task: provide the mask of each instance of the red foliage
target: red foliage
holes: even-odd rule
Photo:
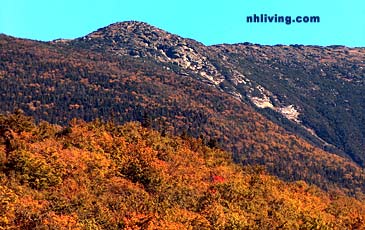
[[[221,176],[215,175],[214,174],[211,178],[212,182],[215,183],[221,183],[225,182],[225,178]]]

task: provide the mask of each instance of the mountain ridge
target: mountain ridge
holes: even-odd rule
[[[290,102],[306,100],[298,98],[294,90],[302,90],[301,94],[307,97],[311,95],[304,91],[313,91],[320,88],[318,84],[322,79],[313,82],[311,78],[314,74],[320,77],[329,78],[330,84],[338,79],[360,85],[364,85],[364,70],[365,48],[350,48],[342,46],[305,46],[299,45],[285,46],[281,45],[273,46],[264,46],[246,43],[227,45],[220,45],[206,46],[191,39],[186,39],[157,28],[146,23],[131,21],[123,23],[117,23],[110,25],[79,39],[73,40],[73,45],[86,45],[93,49],[101,49],[119,55],[127,55],[138,57],[150,58],[162,63],[175,65],[179,67],[177,74],[187,75],[193,73],[202,81],[211,84],[219,89],[229,93],[236,99],[253,105],[261,111],[266,108],[272,109],[275,115],[267,115],[272,112],[264,112],[268,118],[275,120],[282,119],[280,116],[295,123],[287,126],[294,126],[301,131],[301,136],[319,147],[333,151],[343,156],[348,156],[361,164],[365,156],[359,157],[358,149],[344,146],[342,138],[327,127],[318,128],[314,116],[311,115],[313,105],[297,105]],[[284,99],[288,96],[280,92],[284,88],[293,88],[290,93],[292,98]],[[327,113],[315,115],[324,118],[330,127],[334,122],[329,120]],[[298,80],[294,78],[296,74],[305,76],[298,82],[305,87],[295,85]],[[289,81],[280,83],[280,88],[276,87],[276,92],[271,92],[273,84],[278,85],[279,81]],[[264,79],[256,80],[257,74],[252,73],[261,71]],[[365,136],[363,132],[358,132],[362,140],[365,144]],[[335,63],[347,63],[351,63],[337,67]],[[248,65],[254,66],[253,71],[247,70]],[[98,37],[100,33],[104,36],[99,42]],[[287,70],[289,70],[290,78],[285,77]],[[326,92],[321,93],[320,97],[326,97]],[[274,76],[275,78],[269,80],[266,76]],[[318,97],[314,91],[314,99]],[[358,106],[363,110],[365,106]],[[347,66],[352,65],[357,69]],[[338,71],[341,67],[344,70]],[[304,119],[299,118],[304,115]],[[311,125],[315,121],[316,125]]]

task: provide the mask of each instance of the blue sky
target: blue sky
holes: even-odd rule
[[[336,45],[359,46],[365,47],[365,0],[359,0],[232,0],[219,1],[179,0],[103,0],[99,1],[85,0],[60,0],[56,1],[42,0],[1,0],[0,13],[0,32],[13,36],[47,41],[59,38],[74,38],[83,36],[97,29],[118,21],[134,20],[143,21],[178,35],[195,39],[208,45],[214,44],[248,42],[273,45],[277,44]],[[295,23],[290,25],[269,23],[255,24],[246,23],[246,17],[254,14],[260,14],[290,16],[320,16],[321,22],[313,24]]]

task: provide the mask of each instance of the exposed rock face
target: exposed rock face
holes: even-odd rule
[[[293,105],[288,105],[290,106],[283,107],[278,109],[278,113],[279,112],[284,115],[287,119],[292,120],[296,122],[299,122],[298,118],[300,114]]]
[[[209,60],[207,56],[203,55],[206,53],[206,47],[202,44],[193,40],[182,38],[142,22],[129,21],[131,22],[116,23],[101,29],[82,38],[82,40],[89,41],[93,41],[93,47],[96,48],[106,47],[117,54],[122,55],[129,55],[137,57],[144,57],[153,58],[161,62],[171,64],[176,64],[183,69],[193,71],[211,83],[217,85],[224,80],[224,77]],[[104,44],[106,40],[108,43]]]
[[[265,96],[264,98],[254,97],[250,98],[251,100],[257,107],[262,108],[274,108],[273,104],[271,102],[270,98],[269,98]]]

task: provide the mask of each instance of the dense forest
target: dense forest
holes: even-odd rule
[[[128,56],[116,56],[102,50],[97,52],[78,46],[38,42],[13,38],[0,35],[0,98],[2,113],[10,113],[18,108],[35,118],[36,122],[47,121],[54,124],[65,125],[74,117],[89,121],[97,119],[123,124],[130,121],[139,121],[146,127],[152,128],[166,134],[188,135],[199,138],[212,147],[218,146],[232,153],[234,161],[246,165],[261,165],[270,173],[288,181],[302,180],[326,190],[337,190],[353,196],[361,197],[365,190],[365,175],[363,169],[348,159],[329,153],[317,148],[295,135],[284,130],[258,113],[248,104],[234,98],[229,94],[201,81],[192,73],[188,75],[177,74],[174,70],[178,66],[170,65],[162,65],[149,58],[136,58]]]
[[[185,135],[177,136],[162,133],[143,127],[139,122],[130,122],[123,125],[97,120],[90,122],[74,119],[66,126],[54,125],[46,122],[34,123],[33,119],[19,112],[0,117],[0,229],[7,229],[142,229],[309,229],[365,229],[365,203],[335,192],[326,192],[303,181],[288,183],[267,174],[262,167],[239,166],[232,161],[231,155],[216,147],[211,148],[205,145],[205,140],[192,138]]]

